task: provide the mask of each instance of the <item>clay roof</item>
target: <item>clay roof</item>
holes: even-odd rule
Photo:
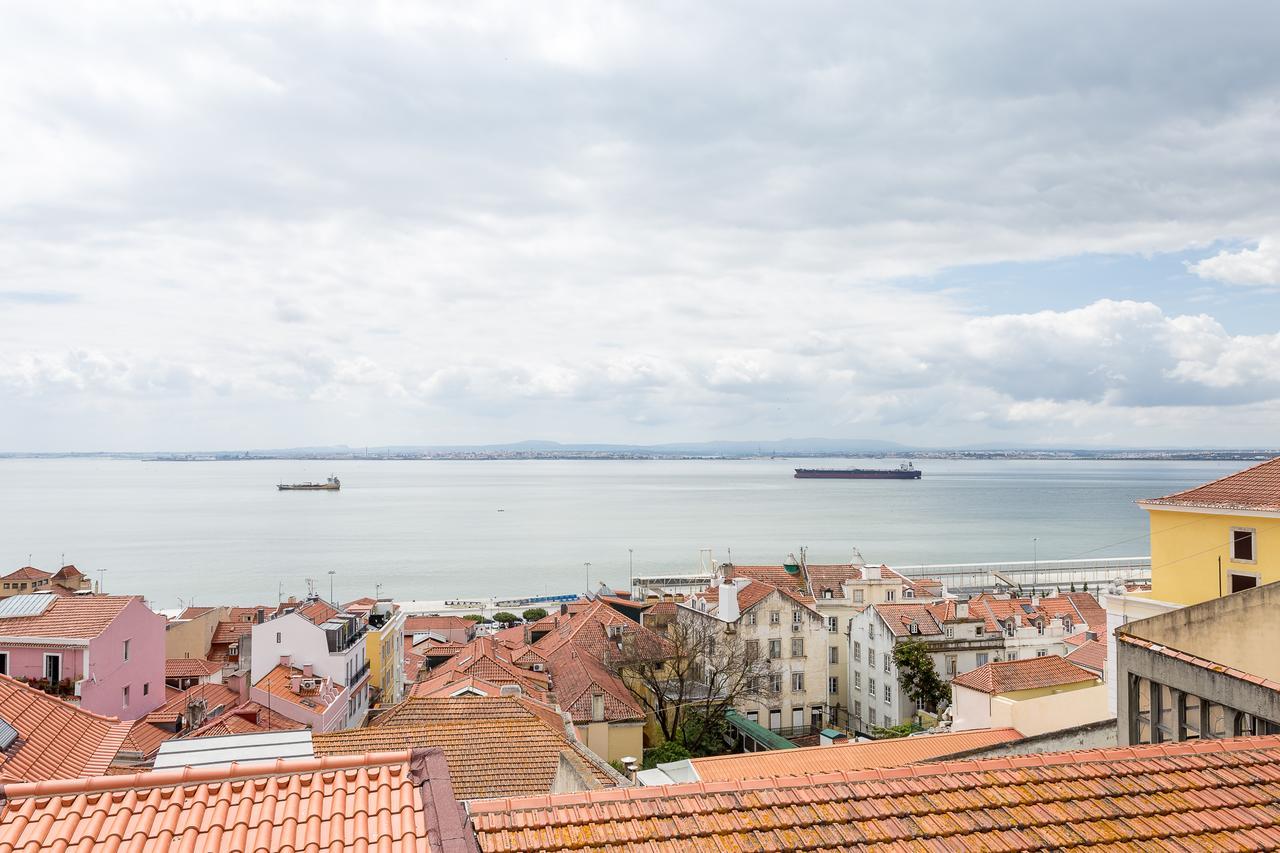
[[[249,701],[238,705],[195,729],[185,733],[183,737],[214,737],[223,735],[256,733],[270,731],[306,729],[305,725],[266,707],[257,702]]]
[[[163,725],[173,725],[177,716],[185,714],[190,702],[204,700],[207,715],[212,715],[217,709],[233,707],[240,702],[239,694],[222,684],[200,683],[168,699],[160,706],[146,715],[143,719],[149,723]]]
[[[412,725],[422,721],[521,719],[531,714],[557,730],[562,730],[564,726],[560,713],[550,706],[526,697],[508,696],[495,698],[470,696],[448,698],[432,697],[411,697],[397,704],[370,723],[371,728],[386,725]]]
[[[445,677],[444,683],[468,677],[474,677],[496,684],[514,684],[535,695],[542,695],[548,688],[549,678],[547,674],[524,669],[514,663],[509,649],[489,637],[477,637],[444,662],[429,671],[428,679],[432,681]]]
[[[997,695],[1015,691],[1037,689],[1097,680],[1096,674],[1067,661],[1060,655],[1047,656],[1008,661],[992,662],[956,676],[952,681],[953,685],[966,687],[986,694]]]
[[[983,619],[986,631],[997,632],[1003,630],[1003,624],[1012,618],[1017,627],[1025,627],[1031,624],[1031,620],[1038,618],[1046,622],[1062,616],[1069,616],[1075,626],[1086,625],[1089,629],[1100,633],[1106,631],[1106,614],[1091,593],[1062,593],[1058,596],[1041,598],[1034,605],[1031,598],[1002,598],[986,594],[979,594],[969,600],[970,617]]]
[[[29,566],[24,566],[8,574],[1,577],[0,580],[12,581],[16,580],[20,581],[25,580],[31,581],[36,580],[45,580],[52,577],[51,573]]]
[[[469,620],[454,616],[407,616],[404,627],[405,633],[424,632],[434,630],[447,630],[468,629],[474,624]]]
[[[375,850],[390,853],[439,850],[440,826],[429,812],[455,808],[446,773],[441,780],[432,772],[431,787],[440,786],[443,802],[437,802],[423,790],[429,756],[404,752],[275,761],[273,765],[185,768],[80,780],[6,786],[0,821],[0,850],[125,850],[275,851],[293,853],[302,851]]]
[[[177,658],[165,660],[165,678],[207,677],[220,671],[221,667],[216,663],[200,658]]]
[[[1065,656],[1066,661],[1087,669],[1100,675],[1104,670],[1107,657],[1107,644],[1099,640],[1087,640],[1079,645]]]
[[[1022,735],[1014,727],[917,736],[882,740],[697,758],[691,760],[699,779],[704,782],[773,777],[808,775],[833,771],[847,771],[896,766],[930,760],[1021,739]]]
[[[1269,512],[1280,512],[1280,456],[1202,485],[1166,496],[1138,501],[1140,505],[1158,509],[1162,506],[1167,506]]]
[[[136,753],[143,759],[147,759],[154,755],[162,743],[178,735],[174,732],[150,723],[143,718],[134,722],[119,751]]]
[[[931,606],[921,603],[884,603],[872,605],[894,636],[912,636],[911,625],[916,625],[918,635],[927,636],[941,635],[944,631],[935,618]]]
[[[213,611],[216,608],[210,607],[199,607],[193,606],[185,608],[176,618],[176,621],[185,621],[194,619]]]
[[[316,756],[428,747],[443,749],[457,798],[465,800],[551,792],[562,761],[567,762],[590,787],[613,787],[621,783],[579,744],[567,738],[561,725],[558,730],[527,711],[521,715],[501,719],[443,718],[312,735]]]
[[[482,851],[598,849],[658,853],[695,849],[738,850],[1008,850],[1077,848],[1140,851],[1155,849],[1202,850],[1274,849],[1280,842],[1280,806],[1273,792],[1280,773],[1280,735],[936,763],[790,778],[674,785],[477,802],[468,807]]]
[[[407,650],[404,654],[404,677],[406,682],[415,682],[426,660],[425,655],[418,654]]]
[[[0,674],[0,718],[18,731],[18,739],[0,754],[0,780],[19,780],[30,781],[100,774],[104,772],[127,737],[132,724],[89,712]]]
[[[129,596],[86,595],[71,597],[54,597],[52,604],[39,615],[0,619],[0,637],[41,637],[73,639],[93,639],[102,633],[131,602],[141,601],[141,597]]]
[[[1239,679],[1275,691],[1280,691],[1280,682],[1195,655],[1126,633],[1122,629],[1115,632],[1116,641],[1143,648],[1160,655],[1211,671],[1217,674]]]
[[[321,624],[338,615],[339,611],[332,605],[322,600],[315,600],[298,607],[295,612],[317,625]]]
[[[292,688],[292,675],[302,675],[303,669],[277,664],[253,686],[265,691],[276,697],[308,709],[318,714],[323,714],[330,704],[340,695],[342,688],[319,676],[312,676],[319,686],[294,692]]]
[[[73,565],[65,565],[52,575],[53,579],[61,580],[82,578],[85,575]]]
[[[502,696],[502,686],[472,676],[458,677],[457,673],[451,672],[413,684],[408,693],[410,697],[449,697],[463,695]]]
[[[235,643],[252,632],[253,623],[232,621],[220,621],[210,639],[211,645]]]

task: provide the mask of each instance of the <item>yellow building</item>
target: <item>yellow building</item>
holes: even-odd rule
[[[403,698],[404,680],[404,627],[406,614],[389,601],[378,601],[372,605],[369,613],[368,630],[365,637],[366,657],[370,667],[370,684],[374,689],[375,703],[382,706],[393,704]]]
[[[1151,599],[1177,605],[1189,605],[1280,580],[1280,456],[1210,483],[1170,495],[1137,502],[1149,513],[1152,569]]]

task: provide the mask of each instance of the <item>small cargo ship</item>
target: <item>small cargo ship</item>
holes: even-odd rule
[[[921,471],[908,462],[901,465],[896,469],[819,469],[799,468],[795,469],[795,478],[804,479],[920,479],[922,475]]]
[[[331,476],[323,483],[309,483],[286,484],[282,483],[278,484],[278,490],[284,491],[297,490],[304,490],[311,491],[316,490],[335,491],[340,490],[341,486],[340,480],[336,476]]]

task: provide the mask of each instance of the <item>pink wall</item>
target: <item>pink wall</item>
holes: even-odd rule
[[[164,702],[165,640],[166,619],[136,600],[128,604],[102,634],[89,642],[89,676],[82,685],[81,705],[84,709],[126,720],[133,720],[155,709]],[[123,687],[130,686],[130,701],[128,709],[123,706]],[[126,662],[123,658],[124,639],[130,639],[130,659]]]
[[[45,676],[44,653],[60,654],[62,659],[62,677],[74,681],[80,679],[82,672],[82,659],[85,647],[29,646],[18,646],[0,642],[0,652],[9,653],[8,674],[14,678],[41,679]]]

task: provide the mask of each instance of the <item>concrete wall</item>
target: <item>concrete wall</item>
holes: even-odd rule
[[[218,607],[193,619],[177,622],[167,622],[165,633],[165,657],[170,658],[206,658],[210,647],[210,642],[219,622],[227,619],[230,609],[225,607]]]
[[[997,695],[991,699],[990,728],[1013,727],[1024,735],[1030,736],[1105,720],[1111,717],[1105,684],[1098,684],[1092,687],[1069,690],[1020,700]]]
[[[640,759],[643,755],[643,723],[637,722],[593,722],[576,724],[576,730],[581,741],[586,747],[606,761],[618,761],[627,755]]]
[[[1015,741],[947,756],[948,759],[971,758],[988,758],[1036,754],[1050,752],[1113,747],[1117,745],[1117,728],[1115,719],[1107,719],[1066,729],[1047,732]]]
[[[959,731],[991,727],[991,695],[959,685],[952,685],[952,705],[953,719],[952,730]]]

